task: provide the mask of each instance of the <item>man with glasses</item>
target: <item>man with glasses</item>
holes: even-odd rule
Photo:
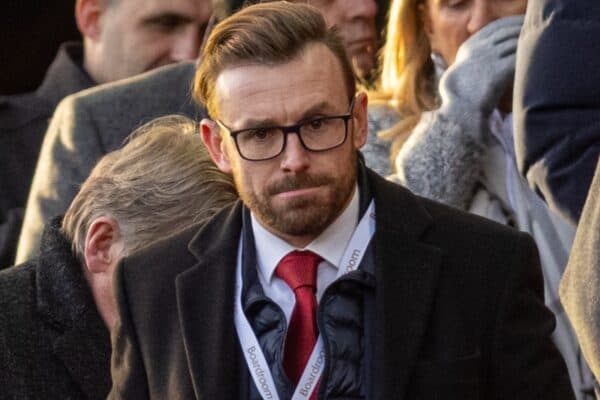
[[[119,148],[124,138],[134,129],[143,123],[164,115],[175,113],[186,115],[194,119],[205,116],[204,106],[195,106],[191,100],[189,90],[195,69],[195,63],[181,63],[175,66],[166,67],[156,71],[71,96],[60,104],[52,120],[39,156],[40,168],[36,171],[24,216],[19,221],[23,220],[16,257],[19,264],[36,255],[44,225],[49,218],[64,212],[96,161],[109,151]],[[373,79],[379,41],[375,21],[376,11],[385,16],[386,1],[364,0],[292,0],[311,4],[323,14],[329,26],[336,26],[353,65],[356,77],[365,82]],[[210,0],[215,12],[212,22],[223,18],[244,4],[269,0]],[[377,145],[366,154],[376,157],[386,151],[386,146],[377,141]]]
[[[544,306],[542,280],[535,247],[528,236],[418,197],[367,169],[358,151],[367,138],[367,95],[355,92],[351,68],[340,40],[314,8],[306,5],[277,2],[249,7],[218,24],[207,41],[206,54],[196,72],[194,97],[207,106],[210,117],[201,121],[200,134],[217,167],[233,176],[241,201],[227,208],[203,226],[174,236],[125,259],[116,271],[115,284],[120,320],[113,337],[111,399],[178,398],[195,399],[431,399],[435,398],[568,399],[573,397],[564,363],[550,339],[555,319]]]

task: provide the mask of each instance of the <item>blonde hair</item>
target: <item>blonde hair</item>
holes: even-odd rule
[[[165,237],[194,223],[206,220],[222,207],[238,198],[230,176],[217,169],[204,147],[197,129],[196,123],[186,117],[174,115],[158,118],[137,129],[122,148],[107,154],[96,165],[71,204],[63,219],[62,230],[72,243],[73,250],[79,259],[83,260],[86,234],[93,220],[101,216],[111,216],[117,220],[124,240],[126,253],[131,253],[158,239]]]
[[[423,4],[423,0],[394,0],[390,8],[385,42],[381,57],[382,71],[378,89],[374,95],[375,99],[382,100],[389,104],[397,110],[401,116],[401,121],[386,131],[381,132],[381,136],[393,140],[392,149],[393,158],[420,119],[423,112],[436,108],[437,101],[434,74],[434,66],[430,56],[431,48],[419,12],[419,8]]]
[[[217,114],[214,90],[216,79],[225,68],[246,64],[275,65],[291,61],[301,53],[309,44],[320,43],[326,46],[336,57],[340,63],[349,99],[354,96],[356,89],[355,79],[352,66],[348,59],[344,45],[335,28],[327,28],[326,21],[317,9],[305,4],[295,4],[281,1],[250,5],[215,26],[206,43],[201,62],[198,67],[193,84],[193,95],[198,102],[205,105],[213,119]]]

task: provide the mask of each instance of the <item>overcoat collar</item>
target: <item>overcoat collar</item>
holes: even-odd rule
[[[414,367],[432,307],[439,272],[440,250],[421,242],[421,238],[431,224],[431,217],[414,195],[368,170],[366,180],[375,199],[376,213],[375,255],[376,259],[376,299],[377,346],[375,350],[376,370],[373,375],[378,379],[374,386],[376,399],[402,398],[408,388],[409,378]],[[240,352],[233,321],[233,308],[236,260],[242,223],[242,205],[239,201],[236,205],[220,214],[202,229],[189,244],[189,250],[199,260],[196,265],[178,276],[176,280],[181,326],[197,398],[238,399],[239,395],[236,390],[239,379]]]
[[[68,42],[61,45],[57,54],[46,73],[43,82],[36,91],[37,96],[49,102],[53,109],[64,97],[74,93],[86,89],[95,85],[94,81],[85,70],[83,66],[83,45],[78,42]]]
[[[83,276],[80,263],[72,254],[69,241],[60,231],[60,218],[56,218],[47,225],[42,238],[39,261],[36,272],[37,294],[37,310],[43,320],[57,332],[53,337],[53,352],[61,360],[73,379],[89,399],[100,399],[107,395],[111,385],[110,374],[110,336],[97,310],[90,291]]]

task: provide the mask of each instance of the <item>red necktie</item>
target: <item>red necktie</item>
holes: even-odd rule
[[[288,330],[284,352],[284,368],[289,378],[293,383],[297,384],[304,370],[316,342],[318,334],[315,314],[317,306],[316,295],[315,297],[317,268],[322,257],[309,251],[293,251],[285,256],[280,262],[275,271],[276,276],[284,280],[294,293],[296,301],[292,314]],[[311,398],[316,398],[316,389]]]

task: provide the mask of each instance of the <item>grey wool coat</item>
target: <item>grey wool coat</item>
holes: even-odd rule
[[[35,399],[105,399],[111,385],[110,374],[110,336],[97,310],[90,291],[83,277],[80,263],[72,255],[69,242],[59,231],[60,220],[56,218],[46,229],[43,237],[40,257],[36,260],[0,272],[0,399],[22,400]]]
[[[120,147],[129,134],[138,126],[155,118],[169,114],[178,113],[194,118],[205,116],[205,111],[195,105],[191,98],[190,89],[195,70],[193,61],[164,67],[135,77],[99,86],[68,97],[59,104],[46,134],[33,180],[18,246],[16,262],[20,263],[36,255],[44,224],[55,215],[63,214],[95,164],[103,155]]]

